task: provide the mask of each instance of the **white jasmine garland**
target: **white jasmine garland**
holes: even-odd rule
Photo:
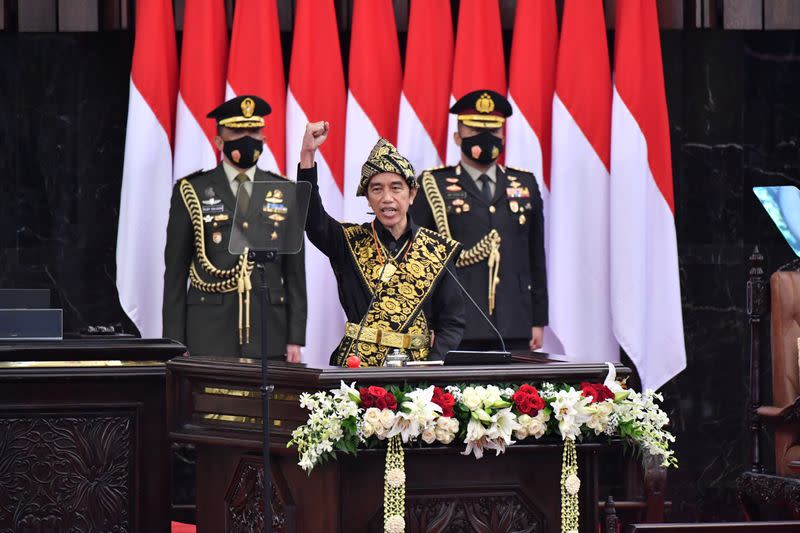
[[[398,515],[393,515],[386,521],[385,528],[386,533],[403,533],[405,530],[405,523],[404,518]]]

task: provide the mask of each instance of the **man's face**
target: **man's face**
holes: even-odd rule
[[[458,123],[457,130],[454,134],[454,138],[456,145],[461,146],[462,139],[471,137],[488,131],[489,132],[500,139],[504,139],[504,131],[502,127],[490,129],[486,128],[475,128],[465,125],[459,121]]]
[[[397,174],[385,172],[376,175],[371,178],[367,187],[367,201],[381,224],[388,228],[392,227],[405,220],[409,207],[417,193],[417,189],[411,189],[404,178]]]

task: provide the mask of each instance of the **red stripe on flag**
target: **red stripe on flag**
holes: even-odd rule
[[[552,109],[553,95],[555,88],[556,60],[558,49],[558,33],[555,0],[519,0],[517,6],[509,72],[509,93],[534,131],[541,145],[543,165],[543,180],[549,190],[550,184]]]
[[[392,0],[355,0],[352,23],[353,28],[350,49],[349,78],[351,92],[380,135],[396,144],[398,113],[402,76],[402,70]]]
[[[434,144],[442,161],[446,160],[447,120],[452,81],[454,41],[450,0],[415,0],[411,5],[407,42],[405,73],[403,84],[403,92]]]
[[[495,0],[461,0],[455,49],[452,94],[457,99],[470,91],[482,89],[491,89],[503,94],[507,91],[504,56],[499,9],[499,3]]]
[[[174,139],[175,109],[178,86],[178,65],[172,4],[171,0],[138,0],[136,11],[136,26],[135,41],[131,72],[132,81],[166,132],[171,145]]]
[[[278,22],[276,0],[237,0],[229,59],[227,80],[237,95],[250,94],[262,97],[270,104],[272,111],[266,122],[264,130],[266,141],[278,165],[281,172],[285,172],[285,124],[286,90],[280,32]]]
[[[224,101],[227,57],[227,21],[223,0],[209,0],[202,2],[187,2],[184,17],[184,26],[180,78],[180,95],[213,147],[213,140],[216,135],[215,120],[206,118],[206,114]]]
[[[565,0],[556,77],[556,93],[596,152],[607,169],[610,169],[610,122],[612,98],[610,66],[602,0]]]
[[[674,215],[674,199],[668,114],[667,109],[658,22],[655,2],[651,0],[618,0],[616,15],[615,68],[614,85],[642,131],[647,143],[648,162],[656,183]]]
[[[319,148],[340,190],[343,191],[345,116],[346,98],[338,32],[332,0],[297,0],[289,86],[298,103],[305,113],[309,121],[327,120],[332,125],[326,142]]]

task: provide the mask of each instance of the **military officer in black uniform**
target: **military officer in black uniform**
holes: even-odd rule
[[[337,280],[340,300],[348,320],[343,338],[331,355],[330,364],[340,366],[352,363],[362,366],[381,366],[388,355],[397,349],[413,360],[443,359],[447,352],[458,347],[464,328],[464,299],[455,281],[446,270],[460,250],[460,243],[417,225],[407,214],[418,192],[417,180],[412,165],[385,138],[378,141],[363,166],[357,196],[365,196],[376,217],[370,223],[356,224],[335,221],[324,209],[317,182],[315,153],[327,137],[329,125],[326,121],[307,124],[298,167],[298,181],[311,182],[312,188],[306,230],[309,240],[329,258]]]
[[[496,162],[504,147],[503,124],[513,110],[505,97],[492,90],[478,90],[466,94],[453,105],[450,112],[458,115],[458,129],[454,137],[462,152],[461,161],[456,165],[427,170],[420,177],[422,194],[412,209],[414,221],[463,243],[464,249],[457,262],[459,278],[500,332],[510,350],[539,349],[542,344],[543,328],[548,322],[548,303],[546,281],[542,200],[534,175],[529,171],[503,166]],[[473,306],[466,305],[467,323],[461,349],[499,349],[498,338]]]
[[[257,96],[243,95],[227,101],[209,113],[208,117],[217,120],[216,146],[223,153],[223,161],[214,169],[195,173],[180,180],[174,187],[167,230],[163,311],[163,335],[186,344],[193,355],[261,357],[260,328],[262,311],[258,294],[251,290],[261,284],[261,274],[244,255],[231,255],[228,247],[237,199],[246,213],[258,213],[257,205],[250,209],[252,181],[285,181],[285,177],[258,169],[256,163],[263,149],[264,117],[272,111],[267,102]],[[304,253],[280,256],[276,262],[267,264],[265,271],[268,290],[268,358],[284,358],[290,362],[301,362],[300,346],[304,345],[307,311]],[[246,216],[241,227],[247,231],[248,222]]]

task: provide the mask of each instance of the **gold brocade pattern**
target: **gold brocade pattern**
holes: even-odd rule
[[[425,228],[419,229],[408,251],[401,260],[389,259],[397,270],[382,284],[379,280],[381,265],[378,259],[378,250],[372,235],[363,225],[344,225],[344,234],[350,252],[366,285],[375,296],[372,306],[368,309],[364,323],[366,327],[382,330],[428,336],[429,332],[427,321],[421,309],[444,271],[443,266],[459,251],[459,244],[451,239],[446,239]],[[388,346],[365,342],[363,333],[358,346],[358,354],[362,362],[370,366],[381,366],[389,350]],[[344,365],[348,356],[354,353],[356,339],[346,335],[339,344],[337,364]],[[431,349],[426,345],[423,349],[409,349],[411,360],[426,360]],[[430,251],[435,251],[436,257]]]

